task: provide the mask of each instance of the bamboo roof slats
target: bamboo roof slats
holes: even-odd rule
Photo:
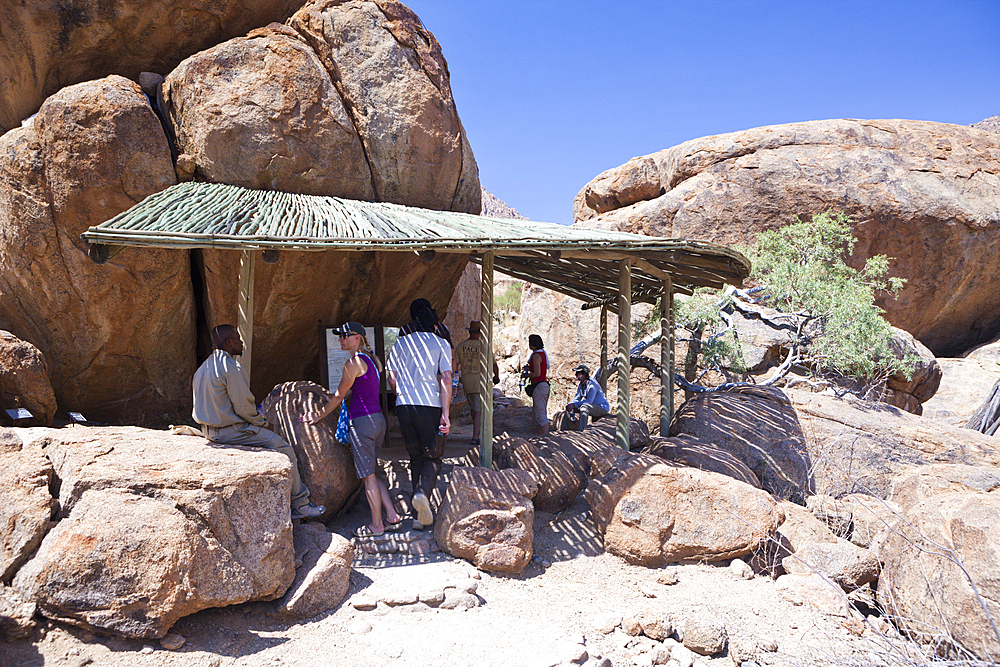
[[[664,276],[670,276],[676,291],[688,292],[697,287],[719,287],[727,283],[738,286],[749,273],[750,263],[737,251],[713,243],[684,239],[671,239],[513,219],[497,219],[450,211],[435,211],[382,202],[368,202],[329,197],[247,189],[231,185],[187,182],[151,195],[134,207],[87,231],[81,237],[92,245],[126,245],[182,249],[203,248],[231,249],[408,251],[431,250],[468,255],[472,261],[481,262],[481,252],[493,251],[496,270],[596,304],[618,291],[619,259],[639,258],[632,270],[633,298],[647,300],[658,288]]]

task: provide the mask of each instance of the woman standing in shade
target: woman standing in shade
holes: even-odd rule
[[[368,346],[364,327],[359,322],[348,322],[334,331],[339,337],[341,349],[351,354],[344,367],[341,381],[334,395],[321,411],[307,413],[300,418],[304,423],[315,424],[334,410],[351,395],[349,404],[345,406],[350,416],[350,442],[357,475],[363,482],[372,517],[371,523],[355,530],[354,535],[360,537],[383,535],[384,531],[397,529],[402,521],[393,504],[386,486],[376,476],[378,456],[386,434],[386,422],[381,410],[379,395],[381,365]],[[381,519],[383,504],[386,512],[386,520]]]
[[[532,351],[524,371],[529,379],[529,394],[533,402],[533,413],[540,435],[546,435],[549,431],[549,419],[547,415],[547,407],[550,391],[550,386],[547,380],[548,360],[541,337],[536,334],[531,334],[528,339],[529,347]]]

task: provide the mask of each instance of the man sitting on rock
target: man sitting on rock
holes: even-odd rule
[[[571,422],[578,422],[578,429],[582,431],[586,428],[589,419],[597,419],[608,414],[610,406],[599,384],[591,378],[589,368],[583,363],[574,368],[575,377],[579,383],[573,401],[566,405],[566,412]]]
[[[292,462],[292,479],[291,516],[293,520],[320,516],[326,509],[309,502],[309,489],[301,481],[294,448],[279,436],[266,428],[267,420],[258,410],[242,367],[234,358],[243,354],[244,344],[235,326],[223,323],[212,330],[213,353],[198,369],[193,377],[194,420],[199,423],[206,438],[215,443],[248,446],[263,447],[284,453]]]

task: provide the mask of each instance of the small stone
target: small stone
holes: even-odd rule
[[[453,588],[460,591],[471,594],[475,593],[477,591],[479,582],[471,578],[466,579],[461,579],[451,582],[444,587],[447,588]]]
[[[650,654],[654,665],[663,665],[667,664],[670,658],[670,653],[668,649],[662,645],[660,646],[654,647]]]
[[[175,651],[183,647],[186,642],[186,638],[180,634],[174,633],[169,633],[160,640],[161,647],[170,651]]]
[[[383,554],[387,554],[398,553],[399,548],[398,544],[394,541],[386,541],[377,543],[376,548],[377,552]]]
[[[595,631],[599,632],[606,635],[612,633],[621,624],[622,618],[620,615],[607,615],[595,619],[593,627]]]
[[[455,589],[445,589],[445,600],[440,604],[440,608],[445,609],[471,609],[479,606],[479,600],[477,596]]]
[[[639,591],[644,597],[649,598],[655,598],[656,594],[649,589],[643,586],[639,586]]]
[[[637,618],[630,616],[623,618],[621,624],[622,629],[628,636],[639,636],[642,632],[642,628]]]
[[[416,555],[427,555],[433,551],[431,543],[425,539],[421,539],[409,543],[407,547],[408,554]]]
[[[752,579],[754,575],[753,571],[749,565],[744,561],[740,559],[734,559],[729,566],[729,571],[737,578],[747,580]]]
[[[636,655],[633,659],[633,663],[638,667],[650,667],[654,664],[653,659],[650,653],[643,653],[639,655]]]
[[[418,595],[418,600],[421,602],[431,606],[438,606],[445,600],[445,591],[442,589],[434,589],[436,590],[424,591]]]
[[[716,619],[700,615],[695,615],[688,618],[684,624],[684,637],[683,642],[684,646],[701,655],[714,655],[724,650],[726,646],[728,637],[725,625]]]
[[[152,646],[148,645],[145,645],[140,651],[141,654],[146,655],[152,654],[155,650]]]
[[[356,635],[362,635],[371,632],[373,628],[368,622],[361,619],[357,619],[349,625],[349,633]]]
[[[643,632],[648,637],[657,641],[662,641],[670,636],[674,630],[671,618],[665,613],[660,610],[651,608],[646,608],[639,614],[638,619]]]
[[[377,608],[377,600],[361,595],[355,595],[350,599],[349,604],[354,608],[358,610],[365,611],[371,610]]]
[[[481,578],[481,574],[478,570],[474,570],[470,573],[469,577],[473,579],[480,580]]]
[[[403,590],[390,592],[382,596],[380,600],[389,606],[395,607],[398,606],[415,604],[418,600],[418,596],[416,592]]]
[[[679,663],[680,667],[692,667],[697,656],[693,651],[682,645],[677,645],[671,649],[671,658]]]
[[[657,578],[657,582],[663,585],[675,585],[678,581],[678,575],[675,569],[668,569],[670,570],[665,570],[660,573]]]
[[[768,652],[777,652],[778,648],[778,645],[775,639],[770,637],[766,637],[760,639],[757,643],[758,647],[763,651]]]
[[[605,657],[594,657],[585,663],[586,667],[613,667],[613,664],[609,658]]]

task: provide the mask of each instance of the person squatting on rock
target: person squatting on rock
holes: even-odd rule
[[[480,375],[480,356],[483,346],[481,338],[481,325],[479,321],[472,320],[468,328],[470,338],[459,344],[454,351],[456,369],[461,371],[460,380],[467,397],[470,410],[472,416],[473,434],[470,444],[474,447],[480,444],[482,404],[482,392],[488,390]],[[499,368],[490,349],[489,358],[493,374],[493,384],[497,384],[499,380]]]
[[[399,337],[391,349],[388,361],[388,380],[397,395],[395,412],[399,421],[405,447],[410,459],[410,475],[413,489],[412,506],[417,515],[413,528],[420,530],[433,524],[430,499],[442,466],[442,452],[436,447],[437,433],[446,434],[450,431],[449,411],[452,394],[451,348],[445,340],[434,333],[438,318],[431,308],[425,307],[416,313],[416,330],[408,335]]]
[[[382,369],[380,361],[370,350],[363,325],[357,322],[348,322],[333,331],[338,335],[341,349],[351,354],[344,364],[342,378],[334,394],[320,411],[305,413],[300,420],[314,425],[340,406],[350,412],[349,438],[357,476],[363,482],[372,517],[370,525],[361,526],[354,531],[356,537],[379,536],[386,531],[396,531],[402,521],[393,504],[385,484],[377,478],[378,458],[386,433],[386,422],[381,410],[380,399],[380,380]],[[387,514],[384,523],[382,517],[383,506]]]
[[[547,407],[550,391],[550,386],[547,380],[547,373],[549,362],[541,337],[536,334],[531,334],[528,339],[529,347],[532,351],[522,373],[529,379],[529,384],[526,390],[533,402],[533,415],[538,428],[539,435],[546,435],[549,431],[549,419],[547,415]]]
[[[578,384],[573,401],[566,405],[566,412],[569,417],[570,421],[578,421],[578,430],[585,430],[589,419],[598,419],[608,414],[610,407],[606,397],[599,384],[590,377],[590,370],[586,365],[581,364],[573,368]]]
[[[211,356],[202,363],[193,377],[193,419],[201,425],[204,434],[212,443],[261,447],[281,452],[290,459],[292,466],[291,513],[292,520],[320,516],[326,509],[309,502],[309,489],[302,483],[293,447],[278,435],[267,429],[267,419],[258,411],[243,368],[234,358],[243,354],[244,344],[234,325],[223,324],[214,328],[211,333],[214,350]]]

